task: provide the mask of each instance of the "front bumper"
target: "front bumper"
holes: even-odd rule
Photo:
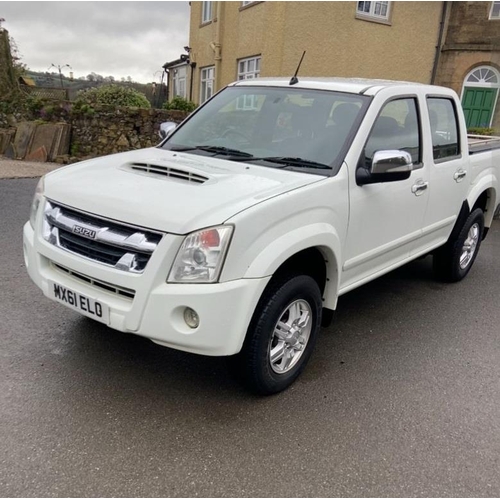
[[[50,244],[37,236],[28,221],[24,227],[23,236],[23,247],[26,267],[31,278],[44,294],[49,298],[49,280],[109,306],[110,313],[108,326],[119,331],[140,335],[164,346],[195,353],[214,356],[231,355],[240,351],[254,310],[261,295],[270,278],[244,279],[214,284],[168,284],[165,280],[179,244],[175,239],[180,237],[173,235],[166,235],[152,257],[144,273],[137,275],[109,268],[69,253]],[[135,292],[134,298],[122,296],[84,281],[76,276],[62,271],[61,267],[83,276]],[[183,318],[183,312],[187,306],[198,312],[200,323],[196,329],[189,328]]]

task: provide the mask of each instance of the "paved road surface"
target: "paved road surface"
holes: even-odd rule
[[[44,298],[26,276],[21,251],[21,233],[36,180],[0,180],[0,496],[443,496],[500,497],[500,223],[496,221],[467,280],[452,286],[433,282],[429,259],[418,261],[341,298],[334,326],[323,331],[309,367],[298,382],[285,393],[264,399],[247,395],[230,377],[223,359],[200,357],[163,348],[139,337],[114,332]]]
[[[62,166],[58,164],[48,162],[44,163],[38,162],[31,162],[16,160],[11,160],[0,156],[0,179],[27,178],[31,178],[38,177]]]

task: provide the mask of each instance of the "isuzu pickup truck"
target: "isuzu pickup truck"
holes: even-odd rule
[[[310,358],[321,325],[329,320],[340,296],[416,258],[432,253],[435,270],[440,279],[457,282],[468,274],[491,224],[499,198],[500,139],[468,138],[459,99],[451,89],[410,83],[374,80],[301,78],[298,82],[285,79],[260,79],[235,82],[216,94],[176,128],[167,126],[168,135],[158,146],[81,162],[50,173],[40,180],[32,204],[30,221],[24,227],[24,256],[29,275],[47,297],[119,331],[140,335],[164,346],[209,356],[231,356],[244,383],[256,393],[271,394],[287,388],[298,376]]]

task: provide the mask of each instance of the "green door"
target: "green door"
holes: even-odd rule
[[[466,121],[467,128],[478,127],[489,127],[491,122],[492,115],[497,96],[498,89],[474,87],[465,87],[462,100],[462,105]]]

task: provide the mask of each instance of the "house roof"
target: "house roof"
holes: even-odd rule
[[[24,84],[30,86],[36,86],[36,83],[34,79],[26,76],[20,76],[19,79],[19,83]]]
[[[189,61],[188,60],[179,58],[179,59],[168,62],[167,62],[162,66],[164,69],[168,69],[174,67],[183,65],[187,65]]]

